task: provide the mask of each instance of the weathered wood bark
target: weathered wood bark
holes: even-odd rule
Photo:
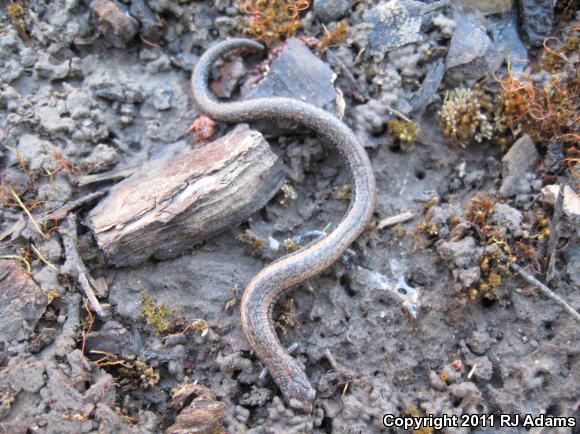
[[[0,340],[9,342],[26,339],[33,330],[36,324],[45,312],[47,303],[47,296],[31,277],[19,267],[19,262],[2,260],[0,264]]]
[[[118,266],[135,265],[152,256],[163,259],[177,256],[192,248],[196,244],[227,228],[239,223],[264,206],[280,188],[285,177],[278,159],[260,133],[241,125],[225,136],[211,143],[163,160],[150,162],[133,175],[113,187],[107,196],[89,214],[88,223],[99,245],[111,264]]]

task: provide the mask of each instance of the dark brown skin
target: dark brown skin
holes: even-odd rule
[[[283,291],[320,273],[332,264],[363,231],[373,213],[375,198],[375,181],[371,165],[365,150],[355,134],[343,123],[333,115],[319,108],[296,99],[281,97],[273,97],[254,99],[237,102],[218,102],[209,89],[208,80],[210,69],[215,61],[223,54],[237,48],[244,48],[252,50],[263,50],[262,44],[246,39],[231,39],[212,46],[202,55],[195,67],[192,77],[193,99],[199,110],[214,120],[235,123],[263,120],[291,120],[312,130],[336,146],[346,161],[351,180],[352,194],[350,205],[343,219],[332,232],[315,242],[268,265],[253,278],[245,290],[241,304],[241,322],[242,328],[252,348],[267,368],[288,402],[292,407],[309,411],[316,394],[306,375],[294,359],[287,354],[276,336],[271,316],[275,300]]]

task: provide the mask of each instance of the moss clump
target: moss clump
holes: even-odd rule
[[[459,88],[452,91],[447,92],[440,113],[441,126],[445,135],[464,146],[473,140],[480,142],[486,139],[491,139],[493,135],[494,129],[482,107],[484,102],[487,102],[482,91],[463,88]]]
[[[399,140],[402,142],[410,143],[414,141],[417,137],[418,133],[418,127],[416,123],[402,120],[398,119],[392,119],[387,122],[389,132]]]
[[[497,106],[496,127],[500,131],[507,130],[514,136],[528,134],[538,146],[546,148],[550,157],[562,153],[555,163],[564,161],[568,163],[571,172],[574,176],[573,168],[580,160],[580,77],[579,70],[580,26],[572,25],[562,31],[560,37],[552,37],[546,40],[538,62],[533,69],[534,76],[521,73],[517,74],[509,70],[505,76],[498,78],[500,89]]]
[[[317,48],[318,52],[323,52],[327,47],[344,43],[348,37],[348,33],[349,29],[347,21],[343,20],[333,29],[329,31],[327,30],[322,40],[318,43]]]
[[[6,7],[6,15],[10,20],[18,32],[20,38],[24,40],[28,40],[28,36],[26,22],[25,22],[27,14],[28,4],[27,0],[23,0],[19,1],[10,2]]]
[[[170,330],[171,326],[170,319],[170,312],[168,307],[162,304],[157,304],[149,294],[144,290],[141,295],[141,305],[140,312],[142,317],[148,325],[152,327],[156,335],[159,335]]]
[[[240,10],[245,16],[243,23],[243,31],[258,40],[263,41],[269,48],[277,43],[293,36],[300,26],[300,13],[308,8],[310,4],[310,0],[292,0],[288,1],[276,0],[238,0],[237,5]]]

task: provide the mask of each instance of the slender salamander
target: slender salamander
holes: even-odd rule
[[[276,335],[272,320],[272,310],[277,297],[285,290],[318,274],[331,265],[363,231],[373,212],[375,197],[375,181],[370,161],[362,144],[350,128],[333,115],[322,109],[297,99],[282,97],[271,97],[232,102],[219,102],[211,92],[208,85],[210,70],[216,60],[224,54],[236,48],[244,48],[252,50],[264,50],[262,44],[246,39],[229,39],[208,49],[197,62],[192,75],[193,100],[198,109],[213,120],[234,123],[262,120],[289,120],[305,126],[335,145],[346,161],[351,180],[352,194],[349,207],[344,217],[332,232],[302,249],[282,257],[260,271],[250,282],[246,288],[241,301],[241,325],[251,347],[267,368],[291,407],[310,411],[316,393],[308,378],[294,359],[286,353]]]

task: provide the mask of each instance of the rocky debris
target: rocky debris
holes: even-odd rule
[[[453,396],[457,398],[461,398],[461,403],[458,405],[463,408],[474,405],[478,404],[481,399],[481,393],[477,385],[471,382],[461,382],[450,386],[450,390]]]
[[[518,8],[520,21],[521,31],[525,40],[533,47],[541,47],[545,39],[550,36],[552,29],[554,17],[554,4],[553,0],[518,0]]]
[[[197,243],[239,223],[264,206],[281,187],[284,176],[278,161],[261,134],[244,126],[239,126],[229,134],[201,148],[186,151],[172,158],[151,161],[137,173],[114,186],[106,197],[89,213],[89,225],[100,247],[111,264],[118,266],[135,265],[154,255],[159,258],[174,257],[188,250]]]
[[[131,15],[137,19],[141,26],[140,34],[143,40],[149,42],[155,42],[160,40],[166,27],[165,22],[158,17],[150,8],[145,0],[131,0],[130,11]]]
[[[248,430],[246,434],[276,434],[282,432],[289,434],[300,434],[313,432],[313,427],[312,418],[308,415],[298,414],[292,409],[286,408],[281,398],[275,396],[268,407],[267,416],[258,420],[254,428]]]
[[[511,0],[459,0],[457,3],[467,9],[472,9],[477,10],[481,12],[486,15],[499,14],[506,12],[510,10],[512,6]]]
[[[248,87],[247,82],[242,89],[242,97],[248,99],[275,96],[288,97],[305,101],[316,106],[327,110],[339,115],[336,101],[337,93],[333,83],[336,76],[329,66],[314,54],[302,42],[292,37],[286,44],[277,58],[273,60],[266,76],[255,87]],[[277,127],[273,126],[271,122],[258,123],[257,129],[265,134],[279,134],[283,131],[303,131],[303,127],[297,126],[292,122],[276,122]],[[299,75],[295,71],[300,71]]]
[[[565,184],[563,188],[563,203],[562,208],[565,214],[570,218],[576,218],[580,217],[580,197],[569,185]],[[544,186],[541,190],[544,202],[554,206],[560,193],[560,186],[554,184]]]
[[[133,420],[129,419],[117,409],[114,409],[106,404],[98,403],[94,413],[96,421],[98,422],[98,432],[103,433],[146,434],[159,434],[159,417],[152,411],[139,410],[137,417],[137,423],[133,423]]]
[[[51,81],[57,80],[61,80],[65,78],[70,74],[72,61],[66,60],[58,64],[54,64],[50,56],[46,53],[41,52],[38,57],[38,61],[36,63],[34,67],[40,77],[45,78]],[[76,58],[74,63],[78,63],[78,58]]]
[[[120,161],[121,157],[116,149],[108,145],[100,143],[96,146],[91,153],[82,163],[83,167],[86,168],[87,173],[91,174],[104,172],[111,169]]]
[[[479,330],[474,330],[470,336],[467,340],[467,344],[472,352],[478,355],[484,355],[488,351],[492,344],[493,340],[487,331],[478,329]]]
[[[372,51],[378,53],[385,53],[393,49],[406,45],[422,41],[422,37],[420,31],[422,20],[420,14],[412,14],[402,1],[397,0],[392,0],[381,4],[363,14],[363,18],[367,32],[370,30],[368,37],[369,46]]]
[[[445,66],[443,62],[439,61],[431,65],[421,85],[421,87],[412,97],[409,103],[410,103],[412,109],[411,114],[414,116],[418,116],[423,113],[426,108],[432,101],[436,93],[438,88],[442,81],[445,74]]]
[[[86,353],[90,355],[92,351],[96,351],[105,352],[117,356],[118,358],[129,359],[133,358],[139,354],[139,350],[133,336],[129,331],[116,321],[107,321],[100,330],[88,333],[85,339],[85,345]],[[101,358],[101,355],[95,354],[93,358]]]
[[[576,287],[580,287],[580,245],[574,245],[566,250],[564,254],[567,260],[566,271],[571,283]]]
[[[494,207],[494,211],[492,219],[496,225],[507,228],[513,237],[518,238],[522,235],[522,225],[523,217],[522,213],[518,210],[509,206],[509,205],[502,203],[497,203]]]
[[[522,72],[528,65],[528,53],[526,48],[520,38],[518,33],[517,18],[517,12],[514,9],[504,14],[487,18],[488,29],[493,40],[499,51],[501,51],[505,60],[510,66],[512,72]]]
[[[69,118],[64,104],[58,104],[56,105],[40,105],[35,107],[34,112],[35,116],[39,121],[42,128],[47,135],[53,137],[57,137],[63,134],[69,134],[73,132],[75,128],[75,122]]]
[[[171,104],[173,93],[171,89],[167,88],[160,87],[153,90],[152,100],[152,104],[155,109],[159,111],[169,110],[171,108]]]
[[[220,79],[216,80],[211,83],[211,89],[219,98],[230,98],[233,92],[241,79],[243,78],[247,71],[247,69],[244,64],[239,58],[235,60],[227,63],[222,67],[220,69]]]
[[[495,70],[501,65],[502,61],[501,53],[497,49],[488,35],[483,21],[474,13],[456,12],[454,19],[457,24],[457,28],[451,40],[446,60],[447,77],[455,82],[463,81],[466,79],[478,79]]]
[[[213,392],[206,387],[199,384],[186,384],[181,386],[173,393],[170,407],[180,412],[175,419],[175,423],[166,430],[164,434],[211,434],[222,431],[221,430],[225,413],[225,402],[217,401]],[[187,401],[191,403],[186,406]]]
[[[34,426],[37,432],[49,434],[56,433],[88,432],[94,426],[91,417],[97,405],[112,405],[115,399],[115,389],[112,377],[90,364],[78,349],[64,355],[64,362],[58,363],[48,354],[42,358],[30,357],[26,358],[18,357],[11,359],[8,365],[0,371],[0,389],[3,393],[3,399],[10,399],[8,405],[1,410],[3,421],[0,425],[0,430],[13,433],[20,432],[12,423],[16,420],[22,426],[29,428]],[[76,417],[63,417],[64,414],[79,415]],[[22,406],[26,410],[16,412]]]
[[[506,197],[510,197],[519,193],[519,185],[527,172],[533,171],[541,159],[532,140],[528,135],[524,135],[514,143],[510,149],[502,159],[502,184],[499,190],[500,195]]]
[[[33,174],[37,175],[55,171],[59,167],[55,157],[55,153],[57,149],[51,142],[42,139],[36,135],[26,134],[20,137],[17,148],[19,154],[10,154],[11,165],[18,165],[21,159],[27,163],[27,169]]]
[[[105,0],[94,0],[91,4],[91,10],[95,17],[98,29],[105,39],[109,41],[115,48],[122,48],[136,35],[139,29],[139,24],[136,19],[131,16],[126,6],[115,1]]]
[[[141,103],[144,99],[144,93],[142,87],[133,80],[108,70],[104,69],[94,73],[88,78],[88,85],[95,95],[104,99],[112,101],[116,101],[124,103]]]
[[[20,264],[15,261],[2,261],[2,267],[0,270],[0,338],[8,342],[26,339],[42,316],[46,309],[48,299],[42,290],[25,271],[20,268]]]
[[[350,2],[347,0],[314,0],[313,6],[313,10],[318,19],[324,23],[329,23],[338,20],[344,16],[348,10],[350,6]]]
[[[466,237],[459,241],[445,241],[437,249],[439,254],[442,258],[458,268],[466,268],[475,264],[476,242],[473,237]]]

